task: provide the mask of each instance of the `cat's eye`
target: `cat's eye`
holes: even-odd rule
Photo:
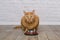
[[[28,17],[27,15],[26,17]]]
[[[32,16],[31,15],[31,17],[32,17]]]

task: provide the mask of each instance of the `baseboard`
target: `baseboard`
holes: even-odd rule
[[[60,25],[60,22],[41,22],[38,24],[43,25]],[[0,25],[20,25],[20,22],[0,22]]]
[[[0,22],[0,25],[20,25],[19,22]]]
[[[42,22],[39,24],[44,25],[60,25],[60,22]]]

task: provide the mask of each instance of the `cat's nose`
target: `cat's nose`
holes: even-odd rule
[[[30,21],[30,18],[29,19]]]
[[[31,19],[30,17],[29,19]]]
[[[30,18],[29,20],[31,20]]]

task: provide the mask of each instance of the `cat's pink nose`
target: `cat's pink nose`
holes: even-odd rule
[[[30,18],[29,20],[31,20]]]

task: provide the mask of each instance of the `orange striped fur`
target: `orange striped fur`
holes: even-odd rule
[[[37,29],[37,28],[39,24],[39,18],[36,14],[35,16],[35,11],[34,10],[31,12],[25,12],[24,10],[24,15],[21,20],[21,26],[24,28],[25,32],[29,30],[30,29]]]

